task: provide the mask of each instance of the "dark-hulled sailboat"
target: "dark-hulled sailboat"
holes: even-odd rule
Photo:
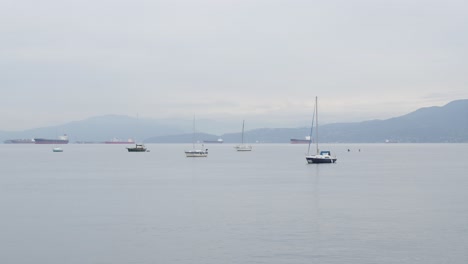
[[[316,135],[315,133],[316,141],[315,139],[316,145],[316,154],[314,155],[310,155],[310,142],[309,144],[308,153],[306,157],[306,160],[308,164],[319,163],[335,163],[338,159],[334,156],[332,156],[330,151],[326,150],[319,151],[318,141],[318,101],[317,96],[315,102],[314,115],[312,119],[312,123],[310,136],[312,139],[312,133],[314,125],[314,119],[315,117],[315,121]]]

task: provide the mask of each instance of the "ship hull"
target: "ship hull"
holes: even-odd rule
[[[312,142],[311,140],[303,139],[290,139],[290,143],[293,144],[308,144]]]
[[[307,162],[310,164],[314,164],[329,163],[335,163],[337,159],[335,158],[318,158],[306,157]]]
[[[33,144],[35,143],[34,140],[30,139],[12,139],[8,140],[5,140],[4,143],[7,144]]]
[[[35,144],[68,144],[69,142],[69,140],[53,139],[47,139],[39,138],[35,138],[34,140]]]

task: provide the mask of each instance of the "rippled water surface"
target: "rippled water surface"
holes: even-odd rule
[[[307,145],[269,144],[255,144],[252,152],[236,152],[230,144],[207,145],[210,151],[208,158],[185,158],[183,151],[192,147],[181,144],[149,144],[150,153],[128,153],[123,145],[70,145],[63,145],[64,153],[53,153],[50,145],[0,145],[0,249],[0,263],[43,263],[52,264],[75,263],[198,263],[202,264],[219,263],[416,263],[468,263],[468,144],[346,144],[324,145],[323,149],[330,149],[339,157],[336,164],[307,165],[304,157]]]

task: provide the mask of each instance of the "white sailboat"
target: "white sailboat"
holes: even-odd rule
[[[338,160],[335,156],[331,156],[331,152],[327,150],[325,150],[319,151],[318,140],[318,101],[317,96],[315,102],[314,114],[312,120],[312,124],[311,129],[310,136],[312,139],[312,134],[314,122],[314,118],[315,116],[315,120],[316,136],[315,134],[316,141],[315,139],[316,145],[316,154],[314,155],[310,155],[310,141],[309,144],[308,153],[306,156],[306,160],[308,164],[317,163],[334,163]]]
[[[243,120],[242,130],[241,143],[242,144],[238,145],[235,147],[237,151],[250,151],[252,150],[252,146],[250,145],[244,144],[244,126],[245,120]]]
[[[186,157],[207,157],[208,153],[208,149],[203,149],[204,147],[204,145],[202,145],[202,149],[196,149],[195,146],[195,116],[193,119],[193,129],[192,142],[193,146],[192,150],[186,150],[185,153]]]

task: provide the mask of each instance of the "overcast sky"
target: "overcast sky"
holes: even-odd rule
[[[395,117],[426,106],[443,105],[453,100],[468,98],[468,2],[464,0],[337,0],[325,1],[303,0],[236,0],[164,0],[55,0],[0,0],[0,130],[18,130],[58,124],[98,115],[119,114],[149,118],[191,118],[194,114],[201,118],[225,120],[249,120],[250,124],[266,122],[282,127],[307,126],[312,113],[315,95],[319,97],[319,110],[321,123],[348,122]]]

